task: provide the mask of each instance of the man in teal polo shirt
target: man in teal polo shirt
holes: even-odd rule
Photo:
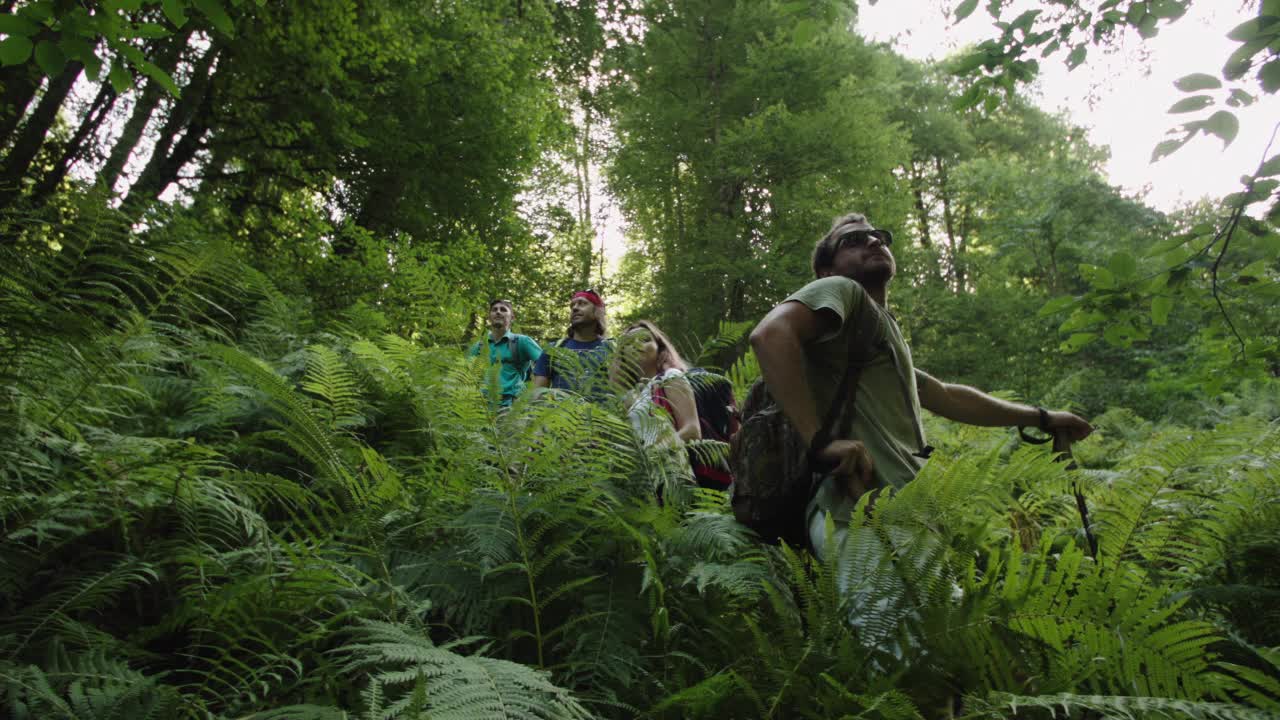
[[[500,368],[497,380],[501,390],[500,407],[509,407],[516,397],[524,390],[525,382],[533,365],[543,353],[540,346],[529,337],[511,332],[510,328],[514,318],[514,310],[510,301],[498,299],[489,303],[488,318],[489,333],[486,338],[473,344],[468,353],[468,357],[473,358],[478,356],[483,348],[487,348],[491,371],[495,368]],[[494,384],[491,376],[486,384],[485,395],[489,394],[488,388]]]

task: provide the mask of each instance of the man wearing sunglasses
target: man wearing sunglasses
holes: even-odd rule
[[[541,348],[532,338],[509,331],[514,319],[513,305],[510,300],[496,299],[489,303],[487,321],[489,331],[486,338],[473,344],[468,352],[468,357],[475,358],[485,349],[490,365],[490,371],[498,370],[497,378],[491,377],[484,390],[487,397],[491,394],[489,387],[495,385],[499,396],[498,407],[509,407],[517,396],[523,392],[531,368],[543,354]]]
[[[606,314],[605,305],[600,295],[590,288],[573,293],[569,304],[570,322],[565,338],[558,341],[539,359],[533,370],[533,381],[536,388],[551,387],[570,391],[581,395],[592,401],[604,401],[610,394],[608,379],[609,360],[612,344],[606,337]]]
[[[832,513],[839,528],[846,522],[860,494],[886,487],[901,487],[918,473],[932,449],[926,443],[919,410],[923,408],[954,421],[983,426],[1028,425],[1078,441],[1092,432],[1089,423],[1075,415],[1004,401],[971,387],[941,382],[913,366],[910,350],[887,306],[888,285],[896,273],[891,232],[873,227],[862,214],[850,214],[838,218],[813,251],[812,266],[816,279],[772,309],[753,331],[750,338],[769,392],[808,448],[809,465],[825,473],[805,511],[810,543],[821,556],[826,512]],[[837,409],[835,396],[842,385],[848,388]]]

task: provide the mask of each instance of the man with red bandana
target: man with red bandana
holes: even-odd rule
[[[606,339],[605,304],[595,291],[589,289],[573,293],[570,302],[570,323],[565,338],[555,343],[538,360],[533,369],[533,383],[536,388],[556,388],[570,391],[594,401],[601,401],[609,397],[608,368],[612,342]]]

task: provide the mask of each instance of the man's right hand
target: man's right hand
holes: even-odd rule
[[[831,474],[844,480],[844,488],[851,498],[857,498],[874,487],[873,462],[871,455],[862,442],[853,440],[833,440],[818,455],[830,466],[835,466]]]

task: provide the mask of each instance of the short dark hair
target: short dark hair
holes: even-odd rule
[[[822,271],[830,268],[840,247],[844,233],[836,232],[845,226],[852,224],[862,224],[872,227],[865,215],[858,213],[849,213],[838,217],[834,220],[829,230],[815,245],[811,260],[811,264],[815,277],[820,276]],[[886,230],[874,229],[885,245],[892,244],[892,233]]]
[[[503,299],[494,299],[489,302],[488,307],[490,310],[495,305],[499,304],[503,304],[507,306],[514,313],[514,306],[511,300]]]

